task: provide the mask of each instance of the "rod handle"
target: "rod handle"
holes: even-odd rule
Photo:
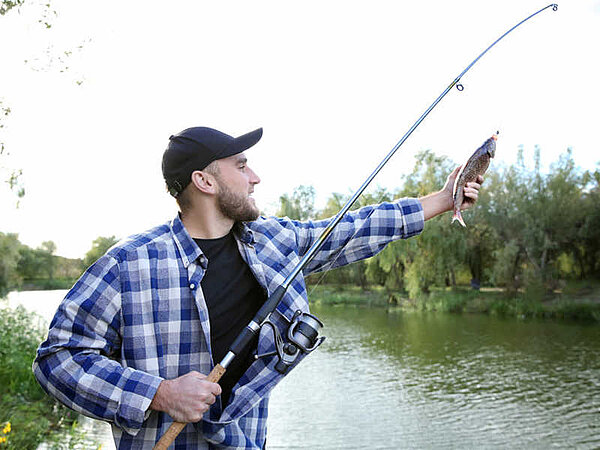
[[[173,422],[165,433],[154,447],[153,450],[166,450],[171,445],[187,424],[180,422]],[[207,377],[207,380],[211,382],[218,382],[224,374],[226,370],[221,364],[217,364],[212,370]]]

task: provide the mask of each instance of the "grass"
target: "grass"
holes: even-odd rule
[[[321,284],[317,286],[307,286],[310,303],[320,305],[341,305],[370,306],[383,307],[388,305],[389,299],[389,295],[382,288],[377,287],[365,290],[357,286],[341,285],[325,285]]]
[[[435,311],[451,313],[476,313],[523,318],[545,318],[600,322],[600,281],[568,283],[562,291],[548,295],[542,299],[528,297],[526,292],[519,292],[511,296],[498,289],[482,288],[479,292],[466,287],[435,289],[427,295],[423,295],[416,299],[409,299],[406,293],[388,292],[384,288],[376,287],[365,291],[355,286],[340,286],[320,285],[315,288],[308,286],[309,296],[311,304],[334,305],[346,305],[400,308],[410,310]]]
[[[1,441],[0,448],[34,450],[43,442],[48,442],[56,448],[73,448],[82,438],[82,433],[77,430],[77,414],[56,402],[46,395],[35,379],[31,369],[36,350],[43,337],[42,327],[38,317],[20,307],[14,309],[3,306],[0,299],[0,424],[2,431],[9,430],[9,433],[0,433]]]

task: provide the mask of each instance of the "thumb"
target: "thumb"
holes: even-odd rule
[[[447,190],[451,192],[452,191],[454,186],[453,186],[457,176],[462,166],[458,166],[451,172],[446,181],[445,188]]]

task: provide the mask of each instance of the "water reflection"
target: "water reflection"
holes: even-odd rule
[[[317,313],[325,323],[326,344],[285,381],[273,396],[270,427],[270,435],[279,448],[536,448],[561,447],[596,448],[600,443],[600,392],[597,379],[600,374],[600,341],[598,327],[548,322],[518,322],[482,316],[465,316],[388,313],[384,311],[341,308],[320,308]],[[279,421],[280,414],[288,419],[285,423]]]

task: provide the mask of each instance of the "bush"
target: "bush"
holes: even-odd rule
[[[0,305],[0,424],[11,432],[4,436],[7,440],[2,444],[5,448],[24,449],[36,449],[41,442],[50,438],[52,434],[70,428],[75,422],[76,414],[47,396],[35,379],[31,367],[39,344],[44,336],[41,319],[20,306],[14,309]]]

